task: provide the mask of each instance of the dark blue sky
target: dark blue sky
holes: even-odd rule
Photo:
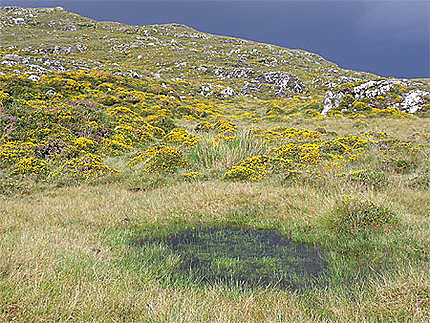
[[[59,0],[20,0],[14,1],[0,0],[0,5],[15,5],[33,7],[61,6],[78,14],[100,20],[118,21],[129,24],[140,25],[175,22],[185,24],[205,32],[238,37],[293,48],[299,48],[317,53],[345,68],[371,72],[379,75],[411,78],[430,77],[430,1],[395,0],[389,1],[354,1],[350,0],[338,1],[312,0],[293,1],[283,0],[214,1],[152,0],[126,0],[118,1],[86,0]]]

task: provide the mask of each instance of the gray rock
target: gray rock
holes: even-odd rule
[[[35,82],[39,81],[40,79],[40,77],[36,75],[31,75],[27,78]]]
[[[407,112],[411,113],[415,113],[421,110],[423,105],[430,101],[430,93],[420,90],[413,90],[415,91],[408,92],[400,106],[401,109]]]
[[[207,67],[201,66],[196,69],[199,71],[205,72],[209,69]]]
[[[10,67],[11,66],[19,64],[16,61],[12,60],[4,60],[0,62],[0,64],[5,65]]]
[[[203,96],[209,96],[213,94],[214,92],[212,90],[211,85],[203,85],[200,87],[200,91],[199,94]]]
[[[213,70],[213,74],[217,76],[221,79],[235,79],[239,78],[250,79],[254,78],[256,73],[255,72],[252,68],[243,68],[241,69],[237,68],[233,69],[225,68],[216,68]]]
[[[235,95],[235,91],[230,87],[228,87],[224,89],[221,91],[221,95],[224,99],[225,98],[231,97]]]
[[[290,74],[281,72],[257,72],[251,68],[214,68],[213,73],[221,79],[244,79],[248,82],[240,92],[244,94],[256,93],[255,88],[261,89],[265,84],[271,84],[275,85],[275,94],[279,96],[287,96],[289,92],[298,93],[302,93],[304,90],[304,85],[300,79]],[[253,84],[253,86],[249,85]]]
[[[61,29],[61,30],[66,31],[76,31],[77,29],[78,28],[74,25],[72,24],[66,24],[68,25],[64,25]]]
[[[141,77],[138,73],[134,71],[130,71],[129,77],[134,78],[141,78]]]
[[[24,18],[13,18],[12,20],[14,24],[24,24],[25,22]]]
[[[66,70],[62,64],[58,61],[52,60],[54,61],[49,60],[45,60],[43,64],[49,68],[55,70],[60,71],[64,71]]]
[[[77,48],[76,47],[68,46],[55,46],[53,50],[52,51],[53,54],[60,55],[66,55],[71,54],[77,52]]]
[[[12,60],[19,61],[21,60],[21,56],[18,55],[13,53],[14,54],[7,54],[3,56],[3,59],[8,60]]]
[[[334,108],[339,106],[340,102],[344,96],[343,92],[342,94],[341,92],[336,94],[331,91],[327,91],[325,95],[322,113],[323,115],[327,115],[328,111],[329,111]]]
[[[369,81],[353,88],[354,97],[358,100],[360,100],[366,97],[376,97],[385,95],[391,91],[396,85],[405,85],[403,82],[395,80],[383,80],[379,81]]]
[[[246,95],[251,94],[256,94],[260,92],[259,85],[257,82],[251,82],[245,81],[243,86],[241,90],[240,89],[240,94]]]
[[[331,109],[339,107],[340,102],[346,94],[352,95],[355,100],[360,101],[364,99],[370,99],[371,102],[380,96],[385,96],[394,90],[399,86],[407,87],[413,86],[417,86],[420,84],[406,80],[384,79],[385,80],[373,81],[368,81],[352,88],[343,90],[345,92],[339,91],[328,91],[325,93],[324,104],[322,114],[326,115]],[[387,102],[387,107],[394,106],[406,112],[414,113],[420,110],[424,104],[430,101],[430,93],[417,89],[413,90],[406,94],[402,93],[398,94],[404,99],[401,103],[395,101],[391,102]]]
[[[265,72],[261,76],[257,78],[260,82],[270,84],[274,84],[277,90],[277,95],[284,96],[288,94],[288,92],[302,93],[304,89],[304,85],[300,79],[292,75],[287,73],[277,72]]]

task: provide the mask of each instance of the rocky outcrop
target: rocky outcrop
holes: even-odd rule
[[[368,81],[360,84],[346,83],[342,84],[335,89],[327,91],[325,94],[322,114],[325,115],[331,110],[341,108],[345,110],[354,109],[347,106],[341,106],[347,97],[353,101],[364,101],[371,107],[380,108],[384,104],[383,108],[396,107],[405,112],[411,113],[415,113],[424,109],[426,104],[430,103],[430,93],[416,88],[419,85],[411,81],[403,80],[386,79],[377,81]]]
[[[303,83],[299,78],[287,73],[281,72],[258,72],[251,68],[215,68],[212,73],[222,80],[229,79],[245,79],[244,87],[240,91],[241,94],[257,93],[261,89],[265,87],[269,84],[274,86],[275,93],[274,94],[278,96],[287,96],[291,93],[301,93],[304,91],[305,87]]]
[[[257,78],[258,82],[269,84],[274,84],[277,90],[277,95],[283,96],[287,95],[288,92],[301,93],[304,91],[304,86],[300,79],[292,75],[287,73],[277,72],[265,72]]]
[[[407,94],[404,98],[404,100],[401,104],[401,109],[406,111],[410,113],[414,113],[420,110],[424,110],[424,105],[430,103],[430,93],[420,90],[415,90],[408,93]]]
[[[227,68],[215,68],[212,73],[222,80],[227,79],[240,79],[238,78],[247,79],[252,79],[254,78],[256,73],[254,72],[256,71],[251,68],[235,68],[231,69]]]

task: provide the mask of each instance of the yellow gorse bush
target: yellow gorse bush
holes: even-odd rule
[[[215,123],[213,127],[218,131],[224,133],[234,133],[237,129],[237,127],[232,123],[226,120],[220,120],[216,123]]]
[[[5,101],[10,98],[10,95],[9,94],[4,92],[1,89],[0,91],[0,106],[2,106],[4,101]]]
[[[269,164],[270,160],[269,156],[263,155],[256,156],[250,157],[242,161],[237,165],[233,166],[232,169],[226,172],[223,177],[227,179],[236,179],[243,180],[256,181],[261,179],[268,174],[270,166]]]
[[[177,143],[182,145],[185,147],[190,147],[196,145],[200,140],[200,138],[194,135],[188,133],[185,129],[181,128],[176,128],[164,136],[164,139],[169,143]]]
[[[372,108],[371,111],[371,115],[378,116],[388,117],[397,118],[405,118],[412,117],[413,115],[399,110],[397,107],[390,107],[388,108],[382,109]]]
[[[79,137],[73,141],[74,145],[75,145],[80,149],[81,149],[85,150],[90,148],[94,146],[95,144],[96,143],[92,140],[84,137]]]
[[[113,174],[117,174],[121,172],[103,163],[103,159],[99,156],[91,153],[87,153],[81,157],[72,159],[68,161],[52,172],[49,176],[51,178],[61,175],[65,175],[74,178],[89,179],[93,179],[98,177]]]
[[[198,172],[186,172],[188,173],[184,173],[183,176],[185,180],[190,181],[201,180],[206,178],[206,175],[204,173]]]
[[[0,164],[13,163],[18,161],[22,158],[27,158],[34,155],[34,150],[35,144],[31,142],[11,141],[7,141],[0,144]]]
[[[13,172],[16,174],[22,175],[31,174],[38,174],[46,171],[47,169],[47,164],[45,161],[32,157],[28,157],[26,158],[22,158],[14,165]]]
[[[182,153],[179,149],[172,146],[166,145],[157,145],[149,148],[143,152],[134,157],[130,161],[131,166],[135,166],[139,164],[143,164],[143,173],[160,172],[164,172],[173,173],[179,168],[185,167],[187,163],[183,157]]]

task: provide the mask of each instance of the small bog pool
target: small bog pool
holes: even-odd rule
[[[155,238],[139,241],[138,246],[146,248],[161,248],[166,256],[176,256],[177,261],[172,265],[171,274],[193,282],[204,284],[224,284],[247,287],[269,287],[294,290],[312,288],[316,284],[320,285],[327,271],[327,264],[323,257],[322,250],[307,244],[295,242],[286,238],[276,231],[272,230],[261,230],[227,227],[209,227],[207,228],[188,228],[162,238]],[[163,257],[158,257],[158,261],[163,261]]]

